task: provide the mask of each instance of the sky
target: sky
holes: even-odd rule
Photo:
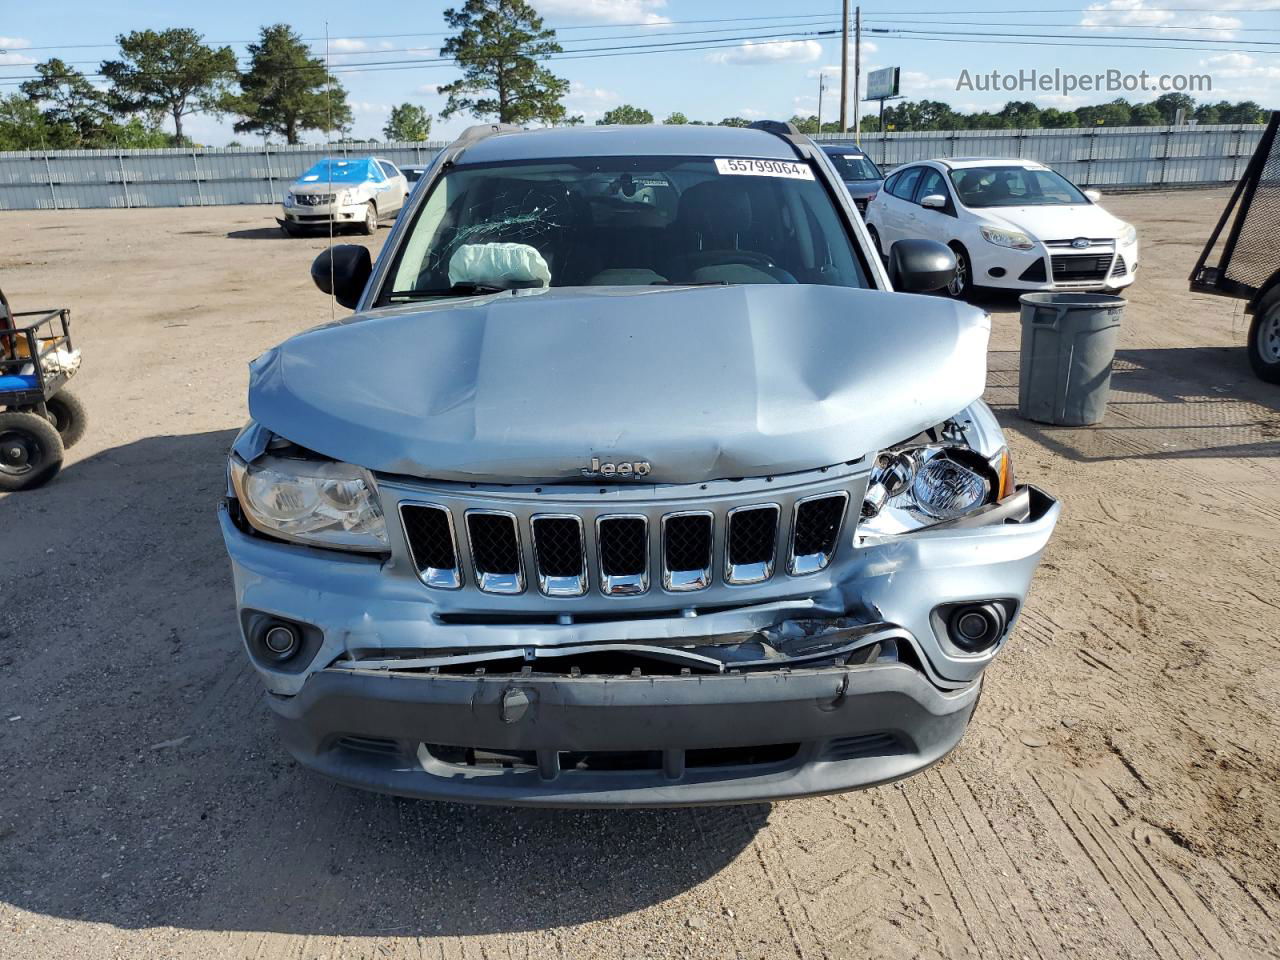
[[[961,4],[931,0],[862,3],[864,74],[880,67],[899,66],[903,97],[941,100],[962,111],[996,108],[1012,98],[1065,109],[1122,96],[1134,102],[1153,100],[1160,92],[983,89],[980,78],[995,70],[1014,77],[1021,71],[1091,75],[1111,70],[1129,74],[1209,76],[1211,92],[1190,92],[1199,100],[1256,100],[1266,107],[1280,107],[1280,0],[1101,0],[1092,4],[1065,0],[977,0]],[[817,112],[820,77],[825,85],[823,121],[839,114],[840,0],[800,0],[784,5],[736,0],[531,0],[548,25],[556,28],[567,53],[548,67],[571,84],[566,107],[590,123],[623,102],[650,110],[659,121],[673,111],[712,122],[728,116],[781,119]],[[0,23],[0,92],[12,92],[34,63],[57,55],[89,74],[115,53],[114,36],[142,28],[194,27],[210,42],[230,43],[239,55],[267,22],[288,22],[324,56],[326,32],[331,65],[348,92],[356,137],[378,137],[393,104],[418,103],[435,116],[431,139],[449,139],[474,120],[466,116],[437,117],[445,101],[436,88],[459,76],[453,64],[414,63],[436,57],[446,34],[442,13],[450,2],[387,0],[374,4],[277,0],[266,19],[261,4],[238,0],[186,7],[152,0],[122,4],[60,0],[55,18],[40,4],[8,4]],[[230,119],[198,114],[185,121],[186,133],[205,145],[220,146],[235,138]],[[681,41],[687,47],[654,51],[647,45]]]

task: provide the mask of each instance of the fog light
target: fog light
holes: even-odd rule
[[[955,645],[966,652],[976,653],[995,645],[1003,636],[1009,621],[1009,613],[1002,603],[960,604],[952,609],[947,620],[948,635]]]
[[[262,641],[266,654],[278,661],[282,661],[291,657],[297,650],[299,646],[299,638],[297,632],[291,625],[277,624],[265,630]]]

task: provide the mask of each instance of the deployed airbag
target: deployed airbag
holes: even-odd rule
[[[464,244],[455,251],[449,262],[448,274],[451,285],[473,284],[514,288],[524,288],[549,285],[551,276],[547,263],[537,249],[527,244],[508,242],[479,244]]]

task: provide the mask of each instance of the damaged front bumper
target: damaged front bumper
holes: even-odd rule
[[[951,644],[937,612],[949,604],[993,600],[1006,605],[1014,622],[1060,508],[1054,500],[1034,488],[1022,488],[1015,511],[1002,504],[958,523],[862,544],[804,584],[804,595],[769,597],[767,602],[630,618],[584,617],[569,623],[446,615],[430,598],[397,544],[388,558],[360,556],[273,542],[237,525],[231,502],[220,512],[247,643],[290,752],[305,766],[354,786],[402,795],[458,801],[561,806],[655,805],[742,802],[848,790],[898,779],[936,762],[959,742],[979,697],[982,670],[1006,643],[1012,622],[997,643],[975,654]],[[263,617],[307,624],[309,645],[287,668],[264,660],[251,641]]]

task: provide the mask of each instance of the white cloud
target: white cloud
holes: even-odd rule
[[[707,59],[714,63],[742,65],[774,64],[788,62],[810,62],[819,58],[822,54],[821,45],[815,41],[756,42],[748,40],[737,47],[709,54]]]
[[[359,114],[372,114],[376,115],[389,114],[391,110],[391,105],[389,104],[364,101],[349,101],[349,105],[354,113]]]
[[[620,93],[602,87],[592,87],[577,81],[572,81],[568,92],[563,99],[569,114],[581,114],[586,120],[592,120],[603,116],[606,110],[617,106],[624,102]]]
[[[760,119],[774,116],[771,113],[752,108],[740,108],[735,115],[748,119]]]
[[[534,0],[534,5],[544,18],[573,23],[582,22],[609,23],[633,23],[659,25],[669,23],[669,18],[657,12],[666,7],[666,0]]]
[[[0,36],[0,66],[23,65],[35,64],[37,60],[35,58],[17,51],[30,46],[30,40],[23,38],[17,38]]]
[[[900,72],[900,90],[904,96],[913,96],[917,91],[946,89],[956,91],[957,79],[954,77],[934,77],[922,72],[909,70]]]
[[[1237,51],[1218,55],[1201,60],[1200,65],[1207,70],[1212,79],[1212,91],[1195,92],[1196,98],[1203,102],[1211,100],[1253,100],[1261,102],[1264,107],[1269,107],[1273,104],[1280,81],[1280,64],[1270,60],[1263,62],[1252,56]]]
[[[870,64],[869,56],[878,52],[879,48],[874,42],[863,40],[861,44],[861,67],[864,75],[878,67]],[[841,67],[838,63],[823,66],[819,68],[808,70],[807,75],[812,78],[816,78],[821,73],[831,76],[841,73]],[[850,43],[848,49],[849,72],[852,72],[855,60],[854,51],[854,44]]]
[[[1087,28],[1105,31],[1126,28],[1140,28],[1164,36],[1188,36],[1200,39],[1230,40],[1236,37],[1244,25],[1239,17],[1223,15],[1232,11],[1260,12],[1266,10],[1280,10],[1280,0],[1219,0],[1214,5],[1214,12],[1183,11],[1164,8],[1161,0],[1152,5],[1146,0],[1106,0],[1106,2],[1090,4],[1082,13],[1080,25]]]

